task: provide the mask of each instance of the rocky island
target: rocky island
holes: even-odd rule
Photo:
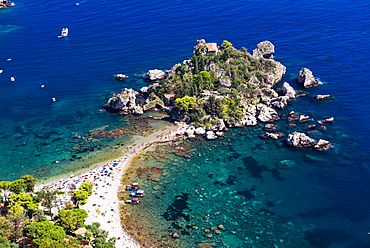
[[[168,113],[174,121],[182,121],[191,125],[185,132],[191,139],[195,135],[203,135],[205,139],[216,139],[223,136],[225,131],[229,128],[248,126],[254,126],[260,123],[270,123],[280,118],[278,111],[285,108],[290,100],[294,100],[298,95],[294,88],[288,83],[284,82],[280,90],[275,90],[274,86],[281,81],[286,71],[286,67],[279,62],[274,60],[275,46],[269,41],[260,42],[251,55],[246,48],[236,49],[231,42],[224,40],[220,47],[215,43],[208,43],[203,39],[196,41],[191,59],[175,65],[168,71],[156,70],[149,70],[145,76],[148,81],[153,82],[147,87],[141,88],[139,92],[132,89],[126,89],[110,98],[106,104],[109,109],[120,114],[142,114],[146,111],[163,111]],[[287,144],[297,147],[311,146],[318,149],[324,148],[311,138],[309,142],[305,139],[296,138],[307,136],[302,133],[295,132],[287,136]],[[298,73],[297,82],[305,88],[316,86],[322,84],[309,69],[304,68]],[[272,139],[278,139],[284,135],[277,133],[268,133],[263,136]],[[325,140],[325,148],[331,147]]]

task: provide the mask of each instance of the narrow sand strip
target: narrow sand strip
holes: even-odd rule
[[[178,135],[183,135],[188,126],[182,122],[178,126],[172,126],[165,130],[158,131],[146,137],[139,137],[133,145],[130,151],[127,151],[128,154],[120,158],[114,160],[100,167],[91,170],[82,174],[72,175],[69,178],[61,179],[49,183],[37,185],[38,190],[42,187],[47,186],[64,191],[68,191],[70,185],[74,184],[78,187],[83,182],[89,182],[94,184],[93,191],[93,195],[88,198],[87,203],[79,208],[85,209],[89,215],[84,224],[90,224],[97,221],[101,224],[100,228],[109,232],[109,237],[114,237],[117,239],[116,244],[116,248],[139,248],[140,246],[127,234],[123,230],[120,222],[119,207],[120,202],[117,195],[120,185],[121,177],[128,167],[131,159],[144,149],[155,143],[164,142],[172,140]],[[60,205],[63,206],[65,201],[69,201],[71,198],[66,195],[59,197]]]

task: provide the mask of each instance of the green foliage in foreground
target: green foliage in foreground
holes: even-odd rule
[[[86,226],[84,224],[84,222],[88,215],[86,211],[82,209],[71,209],[69,210],[60,210],[58,213],[57,225],[62,226],[67,233],[72,233],[80,227]]]
[[[85,183],[82,183],[78,190],[77,189],[74,193],[74,197],[77,202],[82,205],[86,204],[86,199],[87,201],[88,197],[92,195],[92,191],[93,185],[92,183],[88,183],[84,182]]]
[[[64,231],[63,227],[57,226],[52,223],[48,221],[44,221],[42,222],[34,222],[27,225],[25,229],[25,232],[27,236],[33,238],[33,243],[37,244],[38,245],[42,244],[45,240],[46,239],[50,239],[58,242],[62,242],[66,236],[66,232]]]
[[[0,248],[18,248],[18,245],[15,243],[13,243],[9,241],[5,238],[0,236]]]

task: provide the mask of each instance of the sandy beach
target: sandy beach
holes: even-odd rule
[[[87,199],[87,204],[80,206],[80,208],[84,209],[88,212],[88,216],[85,222],[87,225],[97,221],[101,224],[100,228],[109,232],[109,237],[116,237],[116,247],[123,248],[133,248],[140,247],[130,236],[123,231],[120,221],[119,209],[119,205],[125,203],[119,201],[117,194],[121,183],[121,178],[123,174],[127,169],[130,164],[131,159],[138,155],[141,151],[156,143],[166,142],[172,140],[180,135],[183,135],[188,126],[184,123],[177,123],[177,125],[172,125],[165,130],[159,130],[148,136],[144,137],[141,136],[137,138],[130,148],[130,150],[123,150],[124,156],[113,160],[107,163],[102,166],[96,167],[88,171],[50,182],[37,185],[36,190],[46,186],[66,192],[72,192],[71,186],[74,184],[78,188],[82,182],[88,182],[93,183],[93,194]],[[70,200],[70,196],[65,194],[58,197],[59,209],[63,206],[65,202]],[[58,211],[58,206],[55,210]]]

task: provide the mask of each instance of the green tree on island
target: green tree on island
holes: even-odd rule
[[[196,97],[192,97],[185,95],[187,96],[185,96],[181,98],[177,98],[175,101],[175,107],[177,107],[182,110],[188,111],[194,108],[194,107],[196,103]]]

